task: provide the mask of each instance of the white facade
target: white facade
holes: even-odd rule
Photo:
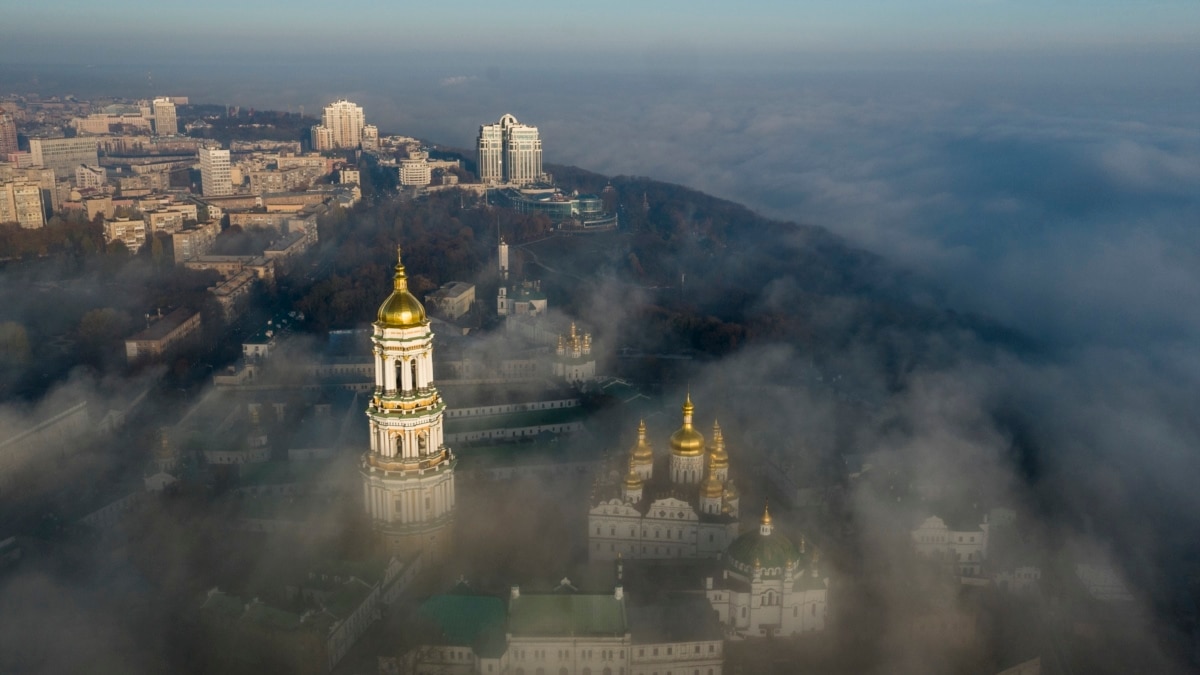
[[[202,148],[198,150],[201,175],[203,196],[225,196],[234,194],[231,174],[230,151],[225,149],[207,148]]]
[[[827,579],[820,570],[818,552],[809,549],[802,538],[799,548],[781,534],[774,531],[769,513],[765,512],[758,531],[744,533],[727,549],[723,557],[724,567],[721,577],[708,577],[705,592],[710,603],[730,632],[740,637],[794,636],[824,630],[827,611]]]
[[[975,528],[960,531],[950,529],[940,517],[930,516],[911,532],[912,542],[917,553],[923,557],[939,560],[954,567],[959,575],[967,577],[976,577],[982,574],[983,563],[987,556],[989,524],[985,521]]]
[[[506,114],[497,123],[481,126],[477,143],[478,169],[481,182],[494,184],[503,182],[518,185],[540,182],[545,180],[542,159],[542,145],[537,127],[521,124],[510,114]]]
[[[384,543],[395,552],[423,551],[436,558],[444,554],[449,544],[448,528],[452,523],[456,500],[454,476],[455,457],[444,443],[443,420],[446,406],[433,382],[433,333],[423,308],[407,289],[407,275],[402,263],[397,263],[393,294],[381,305],[373,330],[374,392],[367,411],[370,433],[370,446],[362,461],[364,505]]]

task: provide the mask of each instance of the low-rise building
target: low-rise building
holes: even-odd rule
[[[201,324],[201,315],[185,308],[179,308],[156,321],[144,330],[125,340],[126,356],[130,363],[158,359],[199,331]]]
[[[459,281],[452,281],[445,284],[436,291],[427,295],[425,299],[426,305],[448,320],[455,320],[467,314],[471,309],[475,300],[475,285]]]

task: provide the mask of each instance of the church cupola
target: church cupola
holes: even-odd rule
[[[408,289],[408,279],[405,266],[402,261],[401,248],[397,245],[397,262],[394,275],[394,286],[393,291],[380,307],[377,313],[377,325],[383,328],[401,329],[418,327],[427,325],[428,321],[424,307]]]
[[[670,462],[672,482],[685,485],[695,485],[700,483],[703,477],[704,461],[704,437],[693,425],[694,408],[689,393],[682,408],[683,418],[683,426],[670,436],[671,457]]]
[[[642,500],[644,482],[635,465],[631,457],[629,470],[624,481],[622,490],[624,501],[631,503],[636,503]]]
[[[759,531],[762,536],[771,536],[773,529],[772,520],[769,511],[768,505],[764,504],[764,510],[760,525],[760,529]]]
[[[641,419],[637,432],[637,441],[631,452],[631,470],[636,472],[644,480],[652,479],[654,457],[652,447],[647,439],[647,430],[645,421]]]

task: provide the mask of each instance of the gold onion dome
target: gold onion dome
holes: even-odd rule
[[[702,493],[705,498],[718,499],[722,498],[724,493],[724,487],[721,481],[717,477],[713,469],[713,464],[710,460],[708,475],[702,486]]]
[[[713,430],[713,449],[711,455],[711,466],[718,469],[726,469],[729,465],[729,457],[725,449],[725,445],[722,432],[718,422],[714,421]]]
[[[397,246],[397,264],[395,268],[394,289],[392,293],[380,307],[377,313],[377,323],[386,328],[409,328],[422,326],[428,323],[424,307],[408,289],[407,274],[401,259],[401,251]]]
[[[704,437],[693,426],[692,422],[694,409],[689,394],[682,408],[683,416],[683,426],[670,436],[671,451],[674,455],[690,457],[699,456],[704,453]]]
[[[643,482],[641,477],[634,469],[633,463],[631,462],[628,473],[625,478],[624,484],[627,489],[632,490],[640,490],[643,486]]]
[[[641,419],[637,432],[637,442],[632,450],[631,457],[634,465],[648,465],[653,463],[653,451],[651,446],[647,439],[647,431],[645,422]]]

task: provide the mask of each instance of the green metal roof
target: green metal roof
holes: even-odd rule
[[[457,645],[469,645],[481,656],[499,656],[504,650],[505,605],[500,598],[489,596],[450,594],[434,596],[422,604],[418,612],[421,617],[432,621],[438,625],[448,644]],[[496,652],[498,638],[500,652]]]
[[[509,602],[509,632],[516,636],[556,637],[561,636],[622,636],[628,632],[628,623],[623,600],[616,599],[614,595],[591,595],[552,594],[548,595],[523,595]]]

